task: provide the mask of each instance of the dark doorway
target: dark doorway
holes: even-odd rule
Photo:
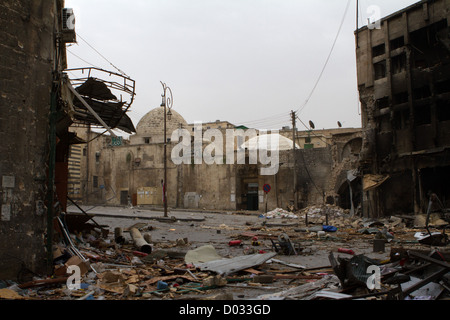
[[[339,196],[338,203],[337,203],[341,208],[351,210],[352,206],[356,213],[357,209],[361,202],[361,179],[357,178],[351,182],[347,181],[342,184],[338,192]]]
[[[246,194],[247,196],[247,210],[252,211],[256,211],[259,209],[259,205],[258,188],[259,187],[258,183],[250,183],[248,184],[247,185],[247,190]]]
[[[420,171],[422,186],[423,193],[422,195],[423,199],[422,204],[424,210],[428,204],[429,198],[429,193],[435,193],[438,197],[442,203],[445,208],[450,208],[450,188],[448,184],[450,175],[450,166],[445,167],[440,167],[421,169]]]
[[[126,189],[125,191],[121,191],[120,194],[120,204],[122,205],[126,205],[124,206],[128,205],[128,192]]]

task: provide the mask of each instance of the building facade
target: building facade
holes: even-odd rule
[[[54,0],[30,1],[5,0],[0,3],[0,135],[2,142],[0,149],[0,202],[1,208],[0,231],[0,279],[24,280],[35,274],[45,274],[49,267],[47,239],[48,232],[47,203],[49,192],[49,171],[55,167],[50,167],[51,143],[51,122],[52,108],[56,103],[52,98],[56,91],[54,85],[58,71],[65,69],[65,59],[64,40],[62,34],[62,13],[65,1]]]
[[[376,182],[372,188],[366,187],[364,194],[365,209],[368,216],[383,216],[398,213],[415,213],[426,212],[430,193],[434,193],[444,202],[446,207],[450,207],[450,189],[448,185],[450,174],[450,42],[449,34],[450,0],[436,0],[434,1],[421,1],[381,20],[379,26],[367,26],[355,31],[357,60],[358,84],[362,109],[362,119],[364,139],[361,157],[361,174],[368,176],[376,176],[382,184]]]
[[[250,150],[245,150],[245,162],[237,162],[239,144],[235,138],[232,148],[235,161],[229,163],[225,162],[226,146],[223,147],[224,161],[219,164],[196,163],[194,157],[195,125],[187,123],[182,116],[172,109],[172,117],[167,122],[167,187],[168,207],[179,208],[238,211],[242,210],[263,211],[292,206],[295,200],[299,208],[314,204],[335,203],[341,202],[350,209],[347,175],[347,171],[356,169],[362,139],[360,129],[339,129],[326,131],[327,143],[310,149],[299,148],[293,153],[292,149],[279,151],[279,169],[275,175],[261,175],[262,163],[250,161]],[[78,136],[91,143],[83,146],[81,164],[81,202],[100,205],[128,205],[129,201],[134,205],[159,207],[163,206],[162,183],[164,176],[164,108],[159,107],[150,111],[141,119],[136,127],[136,134],[132,135],[119,146],[113,146],[110,136],[97,133],[85,128],[76,130]],[[190,134],[192,154],[187,163],[176,164],[171,160],[172,151],[181,142],[172,140],[172,132],[178,129],[184,129]],[[210,129],[224,136],[241,128],[225,121],[202,124],[201,147],[203,153],[211,144],[211,139],[207,138],[205,133]],[[323,138],[324,132],[296,132],[296,141],[300,146],[306,135]],[[297,180],[293,179],[294,162]],[[263,186],[270,186],[270,191],[266,193]]]

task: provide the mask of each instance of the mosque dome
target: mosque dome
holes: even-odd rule
[[[143,116],[136,127],[136,137],[145,138],[150,138],[152,142],[163,142],[164,130],[164,107],[158,107],[153,109]],[[171,138],[172,132],[180,128],[188,129],[188,124],[184,118],[177,112],[173,109],[171,109],[172,116],[170,120],[166,117],[167,138]]]

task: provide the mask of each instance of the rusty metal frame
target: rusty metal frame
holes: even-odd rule
[[[94,67],[86,67],[80,68],[68,69],[64,71],[66,73],[73,88],[83,84],[90,78],[92,78],[103,83],[113,92],[120,92],[120,100],[108,100],[110,101],[123,103],[122,114],[118,119],[116,125],[111,127],[114,129],[120,122],[123,117],[130,108],[136,95],[136,85],[134,80],[127,76],[117,73]],[[85,121],[77,119],[76,124],[93,125],[91,126],[102,127],[99,125],[94,125],[91,123],[86,123]],[[129,101],[123,101],[122,93],[129,96]],[[77,97],[84,105],[84,101],[78,96]],[[106,80],[108,77],[114,77],[115,79]],[[92,109],[88,108],[89,112],[92,113]],[[104,127],[109,131],[111,130],[107,127]],[[68,75],[75,75],[75,78]],[[77,113],[82,117],[84,115]],[[94,113],[93,115],[97,118],[97,117]],[[73,109],[72,111],[76,113]]]

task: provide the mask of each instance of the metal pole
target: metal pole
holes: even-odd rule
[[[167,195],[166,197],[167,191],[167,147],[166,128],[166,105],[164,102],[164,176],[163,189],[164,209],[164,217],[168,217],[167,208]],[[165,92],[164,94],[164,101],[165,99]]]
[[[293,110],[291,113],[292,117],[293,133],[293,188],[294,206],[294,210],[297,210],[297,202],[296,195],[297,197],[296,185],[297,181],[296,176],[296,160],[295,156],[296,146],[296,120],[296,114]]]
[[[67,85],[70,90],[79,100],[89,111],[103,126],[105,128],[106,128],[111,135],[113,137],[117,137],[117,136],[111,129],[103,120],[92,108],[83,98],[73,87],[70,82],[66,82]]]
[[[357,0],[356,3],[356,47],[359,48],[359,30],[358,32],[359,26],[359,0]]]
[[[167,119],[166,121],[167,113],[167,107],[170,112],[173,102],[173,97],[171,89],[167,87],[165,83],[161,82],[163,89],[162,102],[161,107],[164,107],[164,172],[163,189],[163,193],[164,217],[168,217],[167,200],[167,131]],[[169,91],[170,96],[166,98],[166,92]]]

